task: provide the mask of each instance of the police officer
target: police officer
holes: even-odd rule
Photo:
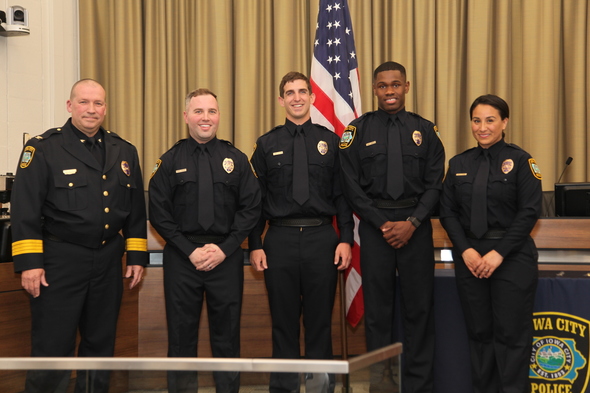
[[[541,212],[542,200],[541,175],[534,159],[518,146],[504,142],[504,134],[509,118],[509,107],[503,99],[494,95],[485,95],[477,98],[470,107],[471,131],[479,146],[461,153],[450,160],[441,200],[441,221],[453,244],[453,256],[458,289],[469,337],[474,392],[527,392],[531,390],[528,379],[533,332],[532,315],[538,277],[536,246],[530,234]]]
[[[149,185],[150,203],[150,222],[167,243],[164,249],[164,284],[168,330],[168,357],[196,357],[199,323],[204,295],[206,294],[212,352],[214,357],[240,357],[240,317],[243,287],[243,252],[240,246],[260,217],[260,189],[246,156],[230,143],[216,138],[220,117],[216,94],[206,89],[197,89],[187,95],[184,117],[189,129],[190,138],[179,141],[158,160]],[[197,374],[189,372],[169,372],[168,377],[169,392],[188,392],[197,390]],[[240,375],[236,372],[213,372],[218,392],[238,392]]]
[[[435,125],[419,116],[405,110],[405,96],[410,86],[404,66],[394,62],[385,62],[374,70],[373,90],[378,100],[379,110],[367,113],[352,122],[343,133],[340,143],[345,193],[352,207],[360,217],[359,233],[361,242],[361,265],[364,298],[367,350],[373,350],[393,343],[396,269],[401,287],[401,309],[403,318],[405,359],[403,385],[408,392],[431,392],[433,383],[434,337],[433,301],[434,255],[430,215],[438,203],[444,171],[444,150]]]
[[[273,358],[300,358],[299,345],[300,318],[302,311],[305,331],[305,357],[311,359],[333,359],[331,329],[331,319],[337,280],[337,270],[343,270],[350,264],[353,229],[352,211],[343,197],[340,179],[338,137],[326,128],[312,123],[310,117],[310,107],[315,99],[308,77],[298,72],[290,72],[283,77],[279,87],[279,104],[285,108],[287,120],[284,125],[276,127],[258,139],[251,161],[259,180],[263,195],[263,214],[261,220],[249,238],[250,260],[256,270],[265,272],[265,281],[268,292],[272,323]],[[292,373],[272,373],[270,383],[270,392],[288,392],[299,391],[299,375]],[[261,237],[267,220],[270,225],[263,243]],[[340,237],[331,224],[336,215]],[[330,375],[330,390],[334,389],[334,378]]]
[[[72,116],[63,127],[51,129],[29,141],[24,149],[13,187],[11,205],[14,267],[16,272],[22,272],[22,285],[31,296],[32,338],[32,357],[74,356],[77,328],[82,336],[77,355],[87,357],[113,356],[116,326],[123,288],[121,258],[127,250],[125,278],[131,278],[129,287],[133,289],[139,282],[147,261],[146,218],[143,184],[137,151],[130,143],[101,127],[106,113],[105,91],[98,82],[84,78],[73,85],[67,107]],[[70,372],[51,372],[29,371],[25,389],[28,393],[66,392]],[[95,392],[108,392],[109,372],[91,372],[89,389]],[[86,372],[78,370],[76,392],[86,391]]]

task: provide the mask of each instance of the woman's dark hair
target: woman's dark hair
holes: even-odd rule
[[[498,110],[502,120],[509,118],[509,107],[507,103],[501,98],[495,95],[491,94],[487,94],[479,97],[475,99],[470,108],[470,119],[472,118],[474,109],[479,105],[490,105]]]

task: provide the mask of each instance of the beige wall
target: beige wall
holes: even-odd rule
[[[78,79],[79,67],[77,0],[0,0],[0,10],[6,11],[9,6],[18,5],[28,9],[30,34],[25,36],[0,37],[0,174],[15,172],[22,147],[23,133],[37,135],[49,128],[63,124],[68,117],[65,105],[72,84]]]

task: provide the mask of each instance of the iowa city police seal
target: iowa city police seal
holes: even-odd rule
[[[534,314],[533,319],[535,333],[531,353],[529,378],[531,382],[531,393],[584,393],[588,385],[588,360],[590,349],[590,341],[588,337],[590,322],[576,316],[562,313],[540,312]]]

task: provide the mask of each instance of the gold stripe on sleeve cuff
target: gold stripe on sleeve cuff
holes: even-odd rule
[[[147,251],[147,239],[137,238],[130,238],[126,239],[126,251]]]
[[[12,243],[12,256],[15,256],[24,254],[39,253],[43,253],[43,241],[40,239],[26,239],[18,241]]]

